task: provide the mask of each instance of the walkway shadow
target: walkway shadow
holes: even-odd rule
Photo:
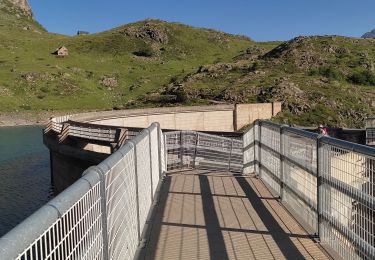
[[[261,219],[267,229],[275,242],[286,259],[305,259],[305,258],[298,249],[290,238],[291,236],[285,232],[277,221],[272,215],[263,203],[261,199],[250,185],[247,180],[249,178],[237,177],[236,176],[236,180],[246,195],[249,201],[256,212]]]
[[[212,193],[210,187],[208,177],[204,175],[199,175],[199,180],[201,192],[203,211],[205,222],[208,241],[210,254],[210,259],[219,259],[224,260],[229,259],[226,249],[225,243],[218,217],[215,207]]]
[[[139,259],[155,259],[155,255],[156,251],[152,250],[157,244],[159,239],[159,235],[161,231],[163,218],[162,217],[167,204],[167,199],[168,195],[171,185],[171,177],[167,175],[165,178],[164,182],[161,187],[159,201],[156,210],[153,215],[151,221],[152,228],[151,229],[150,236],[148,237],[149,241],[147,246],[141,250],[139,255]]]

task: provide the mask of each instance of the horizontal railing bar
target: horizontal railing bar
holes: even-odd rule
[[[375,148],[370,147],[368,146],[357,144],[342,140],[329,137],[325,136],[324,135],[321,139],[321,143],[331,145],[354,152],[370,156],[375,157]]]
[[[270,121],[266,120],[259,120],[259,121],[261,125],[262,126],[266,125],[271,127],[275,129],[279,129],[280,127],[280,125]]]
[[[275,181],[279,184],[281,183],[281,181],[279,177],[265,166],[264,164],[260,163],[259,164],[260,169],[264,169],[267,173],[269,173],[274,180]]]
[[[357,201],[364,205],[365,205],[370,208],[373,209],[375,208],[375,200],[373,196],[367,194],[362,191],[355,188],[337,179],[326,174],[321,174],[321,176],[323,183],[327,183],[329,186],[334,188],[340,192],[348,196],[352,199]]]
[[[316,206],[318,205],[315,205],[307,200],[306,201],[306,197],[301,195],[302,194],[294,190],[295,187],[291,187],[287,182],[283,182],[285,187],[294,195],[306,205],[316,213],[317,213],[317,209]]]
[[[296,166],[310,174],[316,177],[317,175],[316,171],[318,170],[316,168],[310,169],[304,166],[297,161],[292,159],[293,158],[286,157],[288,156],[283,156],[284,159],[290,163]]]
[[[283,126],[283,131],[287,133],[292,133],[301,136],[311,139],[315,140],[317,139],[319,135],[317,133],[313,133],[305,130],[295,128],[286,126]]]
[[[255,141],[251,142],[250,144],[243,148],[243,150],[247,150],[251,148],[255,145]]]

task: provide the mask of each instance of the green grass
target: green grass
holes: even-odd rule
[[[38,23],[26,17],[17,18],[4,6],[0,11],[0,88],[6,88],[11,94],[6,97],[1,97],[0,111],[33,110],[71,110],[110,109],[114,107],[123,107],[130,101],[138,98],[146,93],[151,92],[170,82],[171,78],[195,72],[200,65],[213,63],[217,60],[229,61],[242,50],[254,44],[251,40],[241,37],[222,33],[211,30],[195,28],[177,23],[169,23],[157,20],[143,21],[127,25],[108,31],[96,34],[70,37],[46,32]],[[127,36],[122,33],[128,27],[141,27],[149,23],[161,30],[166,31],[169,39],[168,43],[163,44],[150,39]],[[106,76],[117,78],[118,86],[112,89],[108,89],[100,84],[101,78]],[[58,58],[50,54],[62,44],[69,49],[69,56],[64,58]],[[26,80],[27,75],[33,75],[33,80]]]

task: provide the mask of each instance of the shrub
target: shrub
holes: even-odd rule
[[[152,57],[154,54],[154,52],[152,48],[144,48],[135,52],[133,52],[134,55],[142,57]]]
[[[40,91],[44,93],[48,93],[50,91],[48,87],[44,86],[43,85],[40,89]]]
[[[364,85],[370,85],[375,86],[375,74],[371,72],[366,70],[367,71],[357,72],[352,74],[348,79],[349,81],[355,84]]]
[[[311,76],[320,75],[330,79],[339,80],[343,80],[344,78],[344,76],[342,72],[332,67],[319,67],[321,68],[311,70],[309,74]]]
[[[176,94],[176,101],[180,103],[184,103],[188,101],[188,96],[186,92],[182,91],[177,91]]]

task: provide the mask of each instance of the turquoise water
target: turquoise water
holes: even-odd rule
[[[50,176],[49,153],[48,149],[42,143],[42,126],[28,126],[26,127],[12,127],[0,128],[0,237],[38,209],[49,200],[52,198],[52,190]]]

